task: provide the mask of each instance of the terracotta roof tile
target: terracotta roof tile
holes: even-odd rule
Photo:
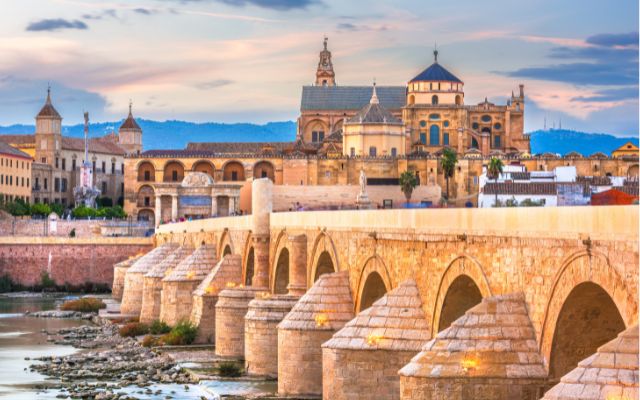
[[[557,195],[556,183],[552,182],[528,183],[500,182],[497,183],[493,182],[488,182],[484,187],[483,192],[488,195],[490,194],[511,195]]]
[[[32,160],[32,158],[30,155],[19,150],[10,145],[10,144],[3,141],[0,141],[0,154],[3,154],[15,157],[17,157],[25,159]]]

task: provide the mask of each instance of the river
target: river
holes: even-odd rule
[[[28,311],[41,311],[54,309],[64,301],[65,295],[59,294],[34,295],[29,294],[16,294],[9,296],[0,296],[0,399],[22,400],[43,399],[55,399],[61,392],[55,389],[44,390],[38,389],[38,385],[53,385],[59,381],[28,370],[29,365],[36,362],[25,358],[32,359],[45,356],[65,356],[81,351],[70,346],[58,345],[47,342],[46,334],[41,331],[79,326],[91,322],[71,319],[51,319],[27,317],[23,314]],[[233,394],[240,395],[268,391],[276,391],[273,383],[238,382],[218,381],[212,380],[196,385],[186,385],[190,388],[185,391],[185,385],[149,385],[154,394],[141,393],[141,388],[134,386],[118,390],[140,399],[151,400],[164,399],[169,393],[175,399],[217,399],[221,395]],[[156,395],[156,390],[163,393]]]

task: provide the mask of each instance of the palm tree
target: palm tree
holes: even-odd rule
[[[496,157],[492,157],[487,167],[487,178],[494,179],[496,184],[495,197],[495,201],[494,206],[497,207],[498,205],[498,199],[497,182],[500,175],[503,171],[503,164],[502,160]]]
[[[416,176],[412,172],[407,170],[400,175],[399,180],[402,192],[403,192],[407,200],[407,203],[409,203],[414,189],[418,183]]]
[[[446,196],[447,202],[449,199],[449,178],[453,176],[455,171],[455,167],[458,162],[457,156],[456,152],[449,148],[445,148],[442,157],[441,163],[443,171],[446,181]]]

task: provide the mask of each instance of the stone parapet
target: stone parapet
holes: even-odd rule
[[[571,400],[575,399],[588,400],[604,399],[627,400],[638,399],[640,394],[639,387],[639,328],[637,324],[619,334],[617,338],[601,346],[596,353],[580,362],[577,368],[561,378],[561,382],[549,390],[542,400]]]
[[[485,298],[425,345],[421,352],[399,371],[401,399],[430,398],[440,398],[444,396],[451,399],[476,398],[480,392],[487,398],[498,400],[514,399],[533,400],[540,398],[545,388],[547,376],[542,357],[539,352],[534,330],[527,313],[525,300],[523,294],[513,294]]]
[[[265,288],[242,287],[222,290],[218,295],[218,300],[215,306],[215,355],[222,357],[244,359],[245,353],[244,345],[245,343],[245,316],[247,313],[249,302],[253,300],[258,292],[265,292]]]
[[[399,399],[400,384],[397,372],[403,366],[416,354],[429,339],[430,330],[423,311],[418,289],[414,280],[408,280],[402,282],[393,290],[378,300],[369,308],[363,311],[350,321],[328,341],[322,345],[323,361],[323,399],[331,400],[386,399],[392,400]]]
[[[193,305],[190,320],[198,327],[198,332],[195,343],[213,343],[215,338],[215,306],[218,300],[218,294],[226,288],[228,288],[240,286],[242,279],[242,258],[238,255],[228,255],[219,261],[216,266],[198,286],[193,293]]]
[[[144,275],[154,266],[158,264],[178,249],[178,245],[174,243],[167,243],[158,247],[143,256],[130,267],[125,275],[125,279],[124,288],[121,306],[121,313],[127,315],[139,315],[141,310],[144,282]]]
[[[256,298],[249,303],[247,313],[245,317],[245,368],[248,374],[271,377],[276,377],[278,372],[278,325],[292,309],[300,297],[287,295],[268,295],[268,297]]]
[[[347,270],[335,273],[322,275],[300,300],[296,303],[291,311],[278,326],[278,393],[282,396],[322,396],[322,344],[330,339],[336,331],[340,329],[354,317],[354,306],[350,290]]]

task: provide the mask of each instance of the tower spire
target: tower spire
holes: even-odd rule
[[[436,63],[438,63],[438,56],[437,43],[438,42],[434,43],[434,51],[433,49],[434,61]]]
[[[376,86],[376,82],[374,77],[373,84],[372,96],[370,100],[370,104],[379,104],[379,100],[377,96]]]
[[[327,51],[328,39],[328,38],[325,34],[323,43],[324,49],[324,51]]]
[[[50,83],[48,83],[47,88],[47,95],[46,104],[51,104],[51,99],[50,95],[51,91],[51,87]]]
[[[130,98],[129,105],[129,116],[132,116],[132,101]]]

